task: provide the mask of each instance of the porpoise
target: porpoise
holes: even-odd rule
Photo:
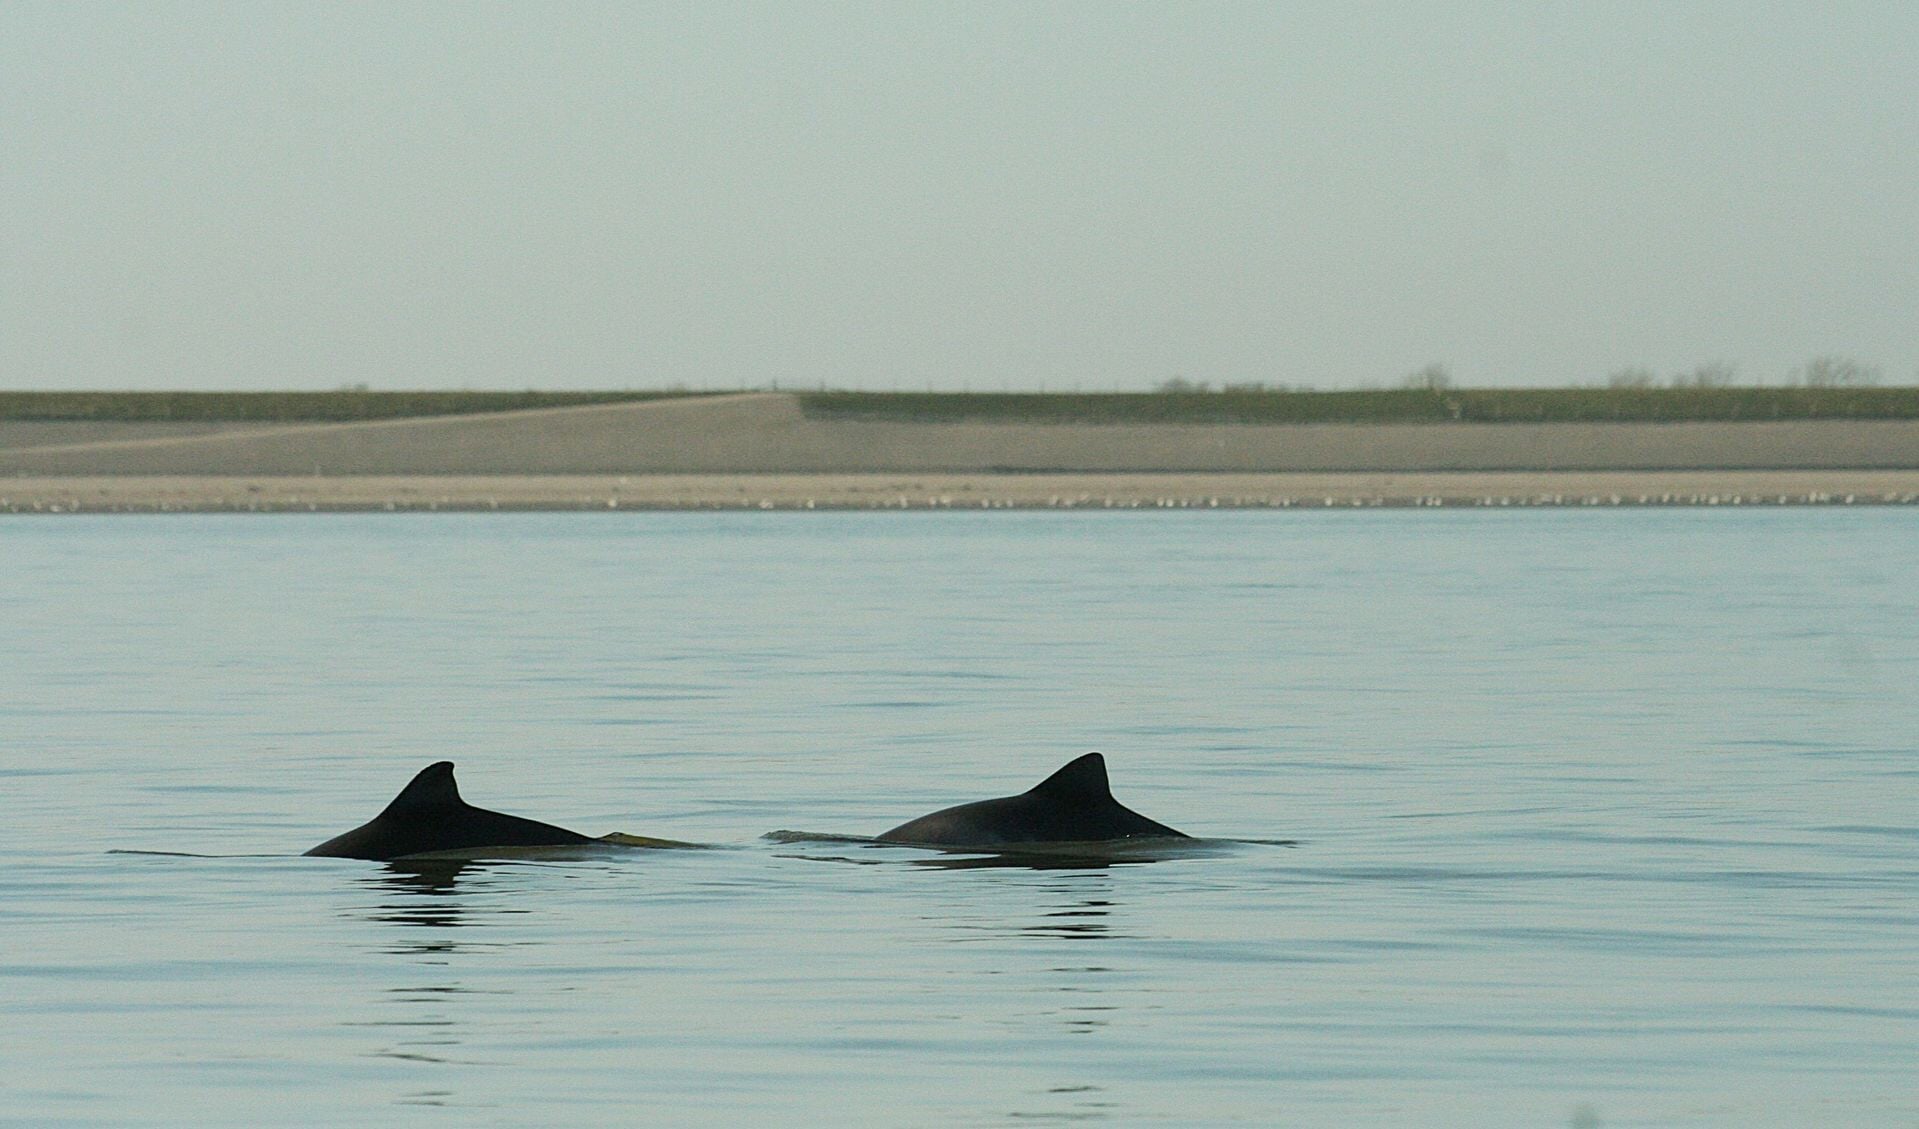
[[[557,826],[471,806],[461,798],[454,777],[454,763],[443,760],[424,768],[375,819],[303,852],[308,856],[387,860],[426,853],[497,847],[561,846],[596,843],[595,839]]]
[[[880,841],[935,846],[994,846],[1155,838],[1189,838],[1184,833],[1145,817],[1118,803],[1111,794],[1104,757],[1095,751],[1076,758],[1030,790],[1017,795],[962,804],[936,811],[882,833]]]

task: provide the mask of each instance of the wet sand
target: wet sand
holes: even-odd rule
[[[0,513],[286,512],[874,510],[1451,507],[1702,505],[1909,505],[1919,503],[1919,470],[1864,471],[1726,471],[1122,474],[764,474],[384,476],[0,476]]]

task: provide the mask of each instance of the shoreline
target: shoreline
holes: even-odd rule
[[[214,475],[0,476],[0,515],[19,514],[688,511],[813,511],[1464,508],[1660,506],[1919,505],[1919,470],[1669,471],[1138,473],[989,473],[219,476]]]

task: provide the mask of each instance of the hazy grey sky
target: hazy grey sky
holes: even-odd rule
[[[1144,388],[1169,378],[1349,385],[1390,382],[1439,361],[1463,384],[1564,384],[1639,364],[1663,373],[1721,359],[1768,383],[1817,353],[1850,355],[1907,384],[1919,365],[1919,3],[1113,3],[393,4],[5,3],[0,4],[0,388],[573,388],[766,385],[999,389]]]

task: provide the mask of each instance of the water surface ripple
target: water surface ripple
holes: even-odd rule
[[[1184,1125],[1919,1125],[1919,694],[1919,521],[1902,509],[1338,513],[211,516],[0,519],[0,863],[0,1123],[15,1125],[487,1124]],[[868,836],[936,807],[1021,790],[1088,748],[1105,752],[1122,803],[1217,844],[1141,857],[1006,862],[769,830]],[[297,852],[372,816],[422,765],[453,758],[470,801],[598,834],[617,831],[718,845],[455,863],[301,859]]]

